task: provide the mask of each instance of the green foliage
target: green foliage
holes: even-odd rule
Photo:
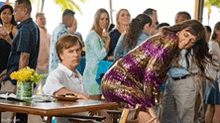
[[[75,9],[81,13],[82,14],[80,7],[78,6],[74,0],[54,0],[55,4],[57,4],[61,6],[61,10],[64,11],[65,9],[69,9],[74,11]],[[85,0],[79,0],[80,2],[84,3],[87,1]]]
[[[204,5],[208,7],[213,6],[220,6],[220,0],[205,0]]]

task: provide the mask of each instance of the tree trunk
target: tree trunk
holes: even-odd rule
[[[43,11],[45,0],[42,0],[41,7],[41,14]]]
[[[111,24],[113,24],[113,20],[112,11],[113,13],[112,4],[112,0],[109,0],[110,12],[110,18]]]

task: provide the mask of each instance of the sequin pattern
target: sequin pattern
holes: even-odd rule
[[[157,89],[161,86],[163,81],[167,77],[167,72],[171,66],[172,62],[168,62],[175,57],[172,55],[178,52],[177,44],[178,40],[175,34],[168,34],[165,36],[159,35],[151,38],[147,40],[141,45],[137,47],[131,51],[123,58],[117,61],[109,70],[105,75],[102,80],[102,88],[103,94],[108,101],[118,102],[122,107],[126,107],[133,108],[137,103],[141,104],[143,108],[152,107],[155,105],[154,98],[154,94],[157,94]]]

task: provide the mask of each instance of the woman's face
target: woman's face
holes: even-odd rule
[[[184,29],[183,30],[178,32],[177,35],[179,39],[178,48],[181,49],[187,49],[192,47],[196,42],[196,36],[192,35],[189,31],[186,31],[189,29],[186,28]]]
[[[1,16],[2,22],[5,23],[10,22],[12,18],[12,14],[9,8],[8,8],[4,10],[3,10],[0,16]]]
[[[150,26],[150,23],[146,23],[148,24],[145,24],[143,30],[148,34],[146,35],[150,36],[152,32],[151,33],[152,27],[152,23]]]
[[[102,30],[107,29],[109,22],[109,17],[107,13],[106,12],[102,12],[100,16],[99,22],[99,26]]]
[[[130,21],[130,15],[128,11],[124,10],[122,10],[119,14],[118,20],[117,20],[119,25],[129,25]]]

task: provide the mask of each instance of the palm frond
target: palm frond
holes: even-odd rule
[[[75,9],[80,12],[81,15],[82,13],[82,12],[78,4],[75,4],[77,3],[73,0],[52,0],[56,3],[54,4],[60,5],[62,11],[66,10],[64,9],[69,9],[74,11]],[[79,2],[85,3],[87,0],[79,0]]]
[[[220,6],[220,0],[205,0],[204,5],[207,6]]]

